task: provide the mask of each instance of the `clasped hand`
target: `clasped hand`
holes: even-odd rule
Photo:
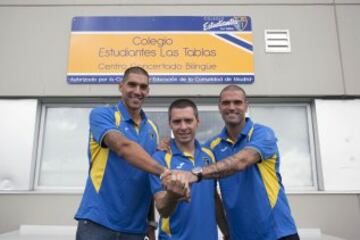
[[[180,201],[181,200],[187,201],[189,202],[191,198],[191,184],[197,180],[197,177],[190,172],[189,171],[171,170],[166,170],[161,176],[161,182],[168,194],[172,199]]]

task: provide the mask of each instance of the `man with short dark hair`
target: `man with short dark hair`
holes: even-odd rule
[[[165,190],[162,187],[159,177],[151,175],[151,188],[154,195],[155,204],[161,216],[159,234],[159,239],[174,240],[198,240],[202,239],[211,240],[218,240],[217,235],[217,221],[224,235],[227,235],[227,231],[226,222],[222,210],[222,204],[216,192],[216,180],[205,180],[192,186],[191,193],[191,201],[187,202],[181,201],[187,192],[187,184],[181,176],[172,175],[172,179],[168,183]],[[161,165],[170,169],[181,170],[190,170],[194,168],[200,168],[209,165],[215,161],[214,157],[211,151],[207,148],[202,147],[195,137],[199,122],[198,111],[196,105],[191,100],[185,99],[178,99],[171,103],[168,113],[169,115],[169,125],[174,135],[175,139],[170,141],[170,152],[156,152],[153,156]]]
[[[149,92],[149,75],[145,70],[139,67],[131,67],[125,71],[123,79],[119,86],[122,97],[121,101],[115,105],[95,108],[90,112],[90,128],[88,153],[89,161],[89,174],[81,203],[75,217],[78,221],[76,240],[97,240],[101,239],[118,240],[143,240],[148,226],[146,220],[152,197],[149,180],[147,172],[157,175],[164,173],[165,168],[152,159],[149,154],[154,153],[158,143],[159,134],[156,125],[149,119],[141,108],[143,103]]]

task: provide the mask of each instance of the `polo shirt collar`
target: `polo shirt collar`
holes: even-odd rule
[[[248,136],[249,133],[254,124],[252,120],[249,118],[247,118],[245,119],[246,123],[244,127],[241,131],[240,135],[239,135],[237,140],[238,140],[242,137],[244,137]],[[226,127],[225,126],[221,132],[220,131],[219,137],[222,138],[226,142],[229,137]]]
[[[174,155],[185,156],[183,152],[178,148],[176,144],[175,139],[172,139],[170,144],[170,148],[173,156]],[[199,150],[200,148],[201,150],[201,145],[198,141],[198,140],[195,139],[195,156]]]
[[[119,109],[121,113],[122,118],[126,121],[133,121],[133,120],[130,114],[122,101],[119,101],[118,106]],[[140,115],[142,120],[147,120],[147,116],[143,110],[141,108]]]

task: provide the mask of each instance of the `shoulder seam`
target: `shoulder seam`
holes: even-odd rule
[[[210,149],[212,150],[221,142],[221,138],[220,137],[216,137],[215,139],[211,141],[210,145]]]
[[[157,137],[157,144],[161,143],[160,142],[160,137],[158,128],[154,122],[150,119],[148,118],[147,120],[148,122],[155,132]]]

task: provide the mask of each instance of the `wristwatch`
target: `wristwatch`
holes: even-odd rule
[[[198,180],[196,181],[199,182],[202,180],[203,176],[203,171],[202,167],[196,167],[192,169],[191,172],[193,174],[196,176],[197,176]]]

